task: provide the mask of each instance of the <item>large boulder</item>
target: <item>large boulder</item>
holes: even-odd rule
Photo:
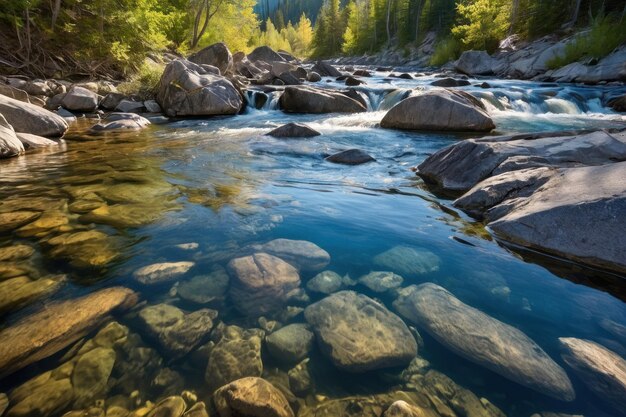
[[[131,290],[120,286],[101,290],[80,298],[64,301],[46,306],[46,308],[26,317],[14,324],[0,331],[0,340],[11,341],[11,343],[0,343],[0,379],[22,368],[54,354],[82,338],[109,318],[111,313],[132,307],[137,301],[137,295]]]
[[[295,364],[306,358],[309,354],[313,347],[314,341],[314,336],[306,324],[298,323],[288,325],[271,334],[266,337],[266,345],[270,354],[278,361],[289,364]]]
[[[491,317],[472,307],[463,303],[442,287],[431,283],[427,283],[417,286],[411,286],[402,290],[393,305],[401,315],[424,329],[436,340],[455,353],[471,361],[522,385],[563,401],[572,401],[576,396],[566,372],[550,358],[537,344],[521,331],[496,319]]]
[[[263,244],[252,245],[252,250],[256,252],[264,252],[275,256],[289,263],[300,270],[307,271],[314,271],[322,269],[330,263],[330,254],[312,242],[302,240],[280,239],[275,239]]]
[[[258,61],[262,61],[267,63],[274,62],[278,62],[285,61],[284,58],[268,46],[261,46],[254,49],[249,55],[248,53],[247,58],[250,62],[254,63]]]
[[[321,135],[319,132],[304,124],[292,122],[274,129],[266,134],[269,136],[280,138],[312,137]]]
[[[280,107],[283,111],[293,113],[331,113],[335,112],[342,113],[347,113],[364,112],[367,110],[365,105],[341,92],[307,87],[287,87],[281,96],[279,101]]]
[[[322,76],[339,77],[343,75],[342,73],[329,63],[322,61],[317,61],[313,67],[312,66],[312,71]]]
[[[574,338],[559,338],[563,359],[590,391],[605,401],[621,415],[626,415],[626,361],[617,354],[595,342]]]
[[[2,114],[0,114],[0,159],[7,158],[19,155],[24,153],[25,149],[22,143],[16,134],[12,127],[6,120]]]
[[[294,414],[284,394],[269,382],[261,378],[249,377],[237,380],[218,389],[214,394],[214,401],[217,412],[220,417],[242,416],[243,417],[294,417]]]
[[[211,72],[209,68],[178,58],[167,65],[161,78],[157,95],[157,101],[167,116],[173,117],[180,116],[196,116],[233,115],[238,113],[243,105],[243,99],[237,90],[229,80]]]
[[[15,132],[28,133],[46,137],[55,137],[62,136],[68,128],[67,122],[60,116],[47,110],[32,104],[13,99],[4,95],[0,95],[0,113],[13,128]]]
[[[231,260],[228,265],[228,270],[232,278],[231,280],[230,295],[233,303],[240,312],[247,315],[261,315],[276,311],[282,308],[288,300],[297,294],[300,284],[300,279],[297,269],[278,257],[265,253],[256,253],[252,255]]]
[[[363,372],[391,367],[406,365],[417,355],[417,345],[413,336],[403,321],[381,304],[364,295],[351,291],[342,291],[329,296],[318,302],[307,307],[304,312],[306,320],[312,327],[321,350],[339,369],[351,372]]]
[[[188,57],[188,60],[194,63],[214,66],[219,69],[222,75],[232,71],[233,67],[233,57],[226,44],[221,42],[209,46],[195,53]]]
[[[78,112],[92,112],[97,109],[99,100],[98,95],[94,92],[82,87],[74,85],[70,89],[63,97],[61,101],[61,106],[68,110]]]
[[[493,74],[493,67],[494,65],[493,60],[489,54],[485,51],[477,51],[472,50],[468,51],[464,51],[455,63],[455,69],[460,72],[469,75],[486,75]]]
[[[469,131],[488,132],[495,128],[493,121],[484,109],[473,99],[465,93],[440,89],[413,96],[401,101],[387,112],[381,122],[381,127],[410,130],[457,131]]]

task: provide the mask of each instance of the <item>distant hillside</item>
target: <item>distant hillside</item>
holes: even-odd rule
[[[303,11],[310,18],[313,24],[315,24],[316,18],[324,0],[258,0],[257,6],[255,7],[255,11],[264,22],[269,16],[276,25],[280,19],[279,15],[281,14],[285,24],[290,21],[295,24],[299,19]]]

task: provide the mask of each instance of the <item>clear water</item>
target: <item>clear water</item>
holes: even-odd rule
[[[513,252],[494,241],[482,225],[451,208],[451,201],[432,194],[410,170],[428,155],[463,138],[453,134],[402,132],[378,128],[391,89],[424,87],[435,78],[423,77],[417,80],[388,79],[382,73],[366,81],[370,112],[351,115],[287,115],[268,105],[262,110],[249,109],[237,117],[187,120],[153,126],[142,132],[92,137],[83,133],[90,120],[79,121],[67,137],[66,148],[33,153],[0,163],[0,213],[35,207],[66,220],[39,236],[0,235],[0,248],[22,243],[34,246],[36,253],[27,260],[12,263],[28,269],[32,277],[65,272],[69,277],[60,290],[23,308],[3,314],[2,325],[8,325],[53,300],[67,299],[107,286],[120,285],[140,290],[142,301],[152,304],[167,302],[189,311],[200,308],[173,296],[169,286],[142,288],[130,277],[137,268],[159,262],[196,261],[196,265],[181,281],[209,272],[216,264],[225,265],[244,245],[282,238],[312,241],[330,253],[332,261],[327,269],[356,278],[374,269],[372,257],[399,244],[428,249],[442,259],[439,271],[405,278],[403,286],[425,282],[437,282],[466,303],[524,331],[566,370],[557,348],[557,337],[575,337],[597,341],[626,357],[626,343],[599,326],[604,318],[626,326],[624,279],[527,253]],[[619,87],[543,86],[528,82],[489,80],[494,89],[465,88],[483,99],[498,126],[496,133],[626,127],[626,118],[599,105],[602,95]],[[423,332],[424,346],[419,353],[435,368],[513,417],[544,411],[600,416],[612,413],[569,372],[578,399],[565,404],[520,386],[454,355]],[[355,377],[333,370],[324,358],[315,353],[311,362],[326,373],[318,378],[316,392],[331,398],[354,394],[386,392],[392,388],[384,371]],[[95,248],[68,247],[66,251],[53,249],[44,241],[63,232],[95,229],[109,236]],[[289,121],[305,122],[323,134],[315,138],[282,140],[264,136],[269,130]],[[209,399],[202,381],[203,369],[195,373],[192,359],[167,364],[184,376],[183,388],[196,391],[201,399]],[[324,156],[349,148],[360,148],[376,158],[376,162],[352,167],[324,162]],[[59,356],[0,381],[0,392],[7,392],[35,375],[59,365]],[[252,328],[259,325],[235,312],[227,302],[217,307],[224,322]],[[116,208],[106,216],[92,216],[76,208],[77,202],[94,201]],[[392,297],[380,296],[359,285],[353,289],[381,300],[391,309]],[[116,319],[142,336],[142,329],[124,315]],[[145,398],[154,402],[166,392],[155,388]],[[194,241],[199,247],[188,252],[174,247]],[[319,85],[337,89],[341,84],[323,81]],[[493,287],[508,287],[509,293],[494,293]],[[266,370],[276,365],[265,355]],[[303,284],[316,273],[303,273]],[[310,293],[312,303],[322,297]]]

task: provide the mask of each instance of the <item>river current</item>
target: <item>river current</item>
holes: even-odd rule
[[[246,328],[259,327],[258,322],[235,311],[227,294],[201,305],[181,296],[180,287],[194,278],[223,267],[245,247],[281,238],[313,242],[331,255],[330,264],[323,269],[348,277],[344,288],[376,298],[393,311],[393,292],[379,293],[358,282],[359,277],[382,268],[373,261],[376,256],[400,245],[430,252],[437,266],[419,275],[403,276],[402,287],[429,282],[441,285],[465,303],[524,332],[567,371],[558,349],[558,337],[573,337],[595,341],[626,357],[626,339],[610,329],[626,325],[625,293],[622,278],[502,245],[482,225],[454,208],[451,199],[433,194],[411,170],[430,154],[469,136],[430,132],[405,132],[379,128],[378,124],[386,112],[412,88],[427,88],[436,78],[424,76],[409,81],[378,72],[358,88],[368,99],[368,112],[356,114],[294,115],[277,110],[277,93],[272,93],[262,109],[249,108],[239,116],[180,120],[151,126],[139,132],[90,136],[85,131],[95,120],[81,119],[71,127],[62,148],[30,153],[0,163],[0,213],[28,210],[43,212],[36,225],[0,234],[0,248],[26,244],[34,251],[28,258],[0,262],[0,274],[9,277],[16,268],[35,281],[64,275],[59,288],[28,303],[2,311],[0,326],[7,327],[50,302],[71,299],[109,286],[124,286],[139,291],[142,307],[166,302],[188,312],[208,307],[219,311],[218,320]],[[604,94],[625,94],[626,88],[615,86],[580,86],[486,79],[491,88],[461,87],[482,100],[498,128],[493,134],[626,127],[626,117],[602,106]],[[569,372],[577,396],[573,402],[561,402],[508,380],[449,351],[422,330],[423,345],[418,352],[435,369],[512,416],[526,416],[545,411],[604,417],[613,413]],[[358,375],[337,371],[315,347],[310,363],[321,370],[309,395],[328,398],[389,392],[397,382],[385,370]],[[166,358],[147,374],[167,368],[176,374],[176,384],[208,402],[203,370],[192,355],[171,362],[131,314],[114,318],[142,337],[143,343]],[[147,264],[193,261],[193,268],[169,285],[145,287],[133,280],[133,272]],[[63,362],[61,353],[0,381],[0,392],[6,392]],[[264,134],[286,122],[306,123],[322,135],[304,139],[278,139]],[[324,160],[327,155],[355,147],[369,153],[376,161],[357,166],[336,165]],[[142,399],[154,402],[171,393],[156,382],[141,391]],[[264,372],[286,373],[290,369],[277,362],[263,349]],[[102,399],[131,395],[133,388],[116,386],[102,394]],[[73,243],[67,236],[81,231],[97,231],[97,239]],[[302,308],[325,295],[307,290],[308,297],[293,304]],[[326,88],[342,88],[342,83],[325,79],[317,85]],[[302,287],[320,271],[301,273]],[[282,320],[283,324],[305,322],[301,314]]]

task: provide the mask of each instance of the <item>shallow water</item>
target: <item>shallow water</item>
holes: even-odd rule
[[[0,248],[23,243],[32,246],[36,253],[24,260],[3,262],[6,267],[20,268],[32,279],[67,274],[59,290],[3,313],[2,324],[7,326],[52,300],[69,299],[102,287],[119,285],[137,289],[147,304],[170,303],[190,312],[202,307],[179,298],[171,285],[143,287],[131,278],[137,268],[160,262],[195,261],[195,266],[178,281],[182,283],[224,265],[247,245],[282,238],[311,241],[330,253],[331,263],[325,268],[355,279],[379,267],[373,265],[373,257],[400,244],[425,249],[440,258],[439,269],[419,275],[405,275],[402,287],[431,281],[446,288],[462,301],[525,332],[567,371],[558,351],[558,337],[575,337],[597,341],[625,357],[626,342],[599,325],[607,320],[626,326],[626,308],[621,278],[526,253],[515,253],[497,243],[480,223],[453,209],[450,201],[432,194],[410,169],[433,152],[464,137],[454,134],[402,132],[377,128],[386,107],[398,99],[388,94],[389,89],[424,87],[435,78],[423,77],[417,80],[390,79],[380,73],[366,81],[371,112],[351,115],[286,115],[269,104],[262,110],[249,109],[237,117],[184,120],[153,126],[141,132],[90,137],[83,132],[90,121],[80,121],[67,136],[65,149],[30,154],[0,163],[0,214],[24,209],[43,213],[39,225],[0,235]],[[583,87],[548,85],[515,81],[487,80],[494,88],[465,87],[484,101],[495,121],[498,133],[626,127],[626,118],[600,106],[602,94],[618,91],[618,87]],[[423,331],[424,345],[418,354],[457,383],[495,404],[507,415],[528,416],[535,412],[550,411],[593,416],[613,414],[568,371],[578,397],[571,403],[560,402],[509,381],[451,353]],[[318,370],[315,393],[330,397],[390,391],[395,370],[368,373],[365,377],[338,372],[315,350],[311,362]],[[183,378],[182,386],[205,398],[208,392],[192,358],[169,363],[167,359],[158,367],[177,370]],[[271,129],[289,121],[305,122],[323,134],[315,138],[282,140],[264,136]],[[360,148],[376,158],[375,162],[353,167],[327,163],[323,157],[348,148]],[[7,392],[24,381],[61,363],[60,355],[0,381],[0,392]],[[228,299],[208,306],[219,310],[219,320],[244,327],[259,327],[255,320],[236,313]],[[104,234],[86,243],[70,243],[54,237],[91,229]],[[149,347],[157,347],[129,315],[116,318],[141,336]],[[392,294],[378,294],[359,284],[349,288],[381,300],[391,310]],[[154,384],[142,395],[153,402],[168,392]],[[263,352],[266,371],[278,366]],[[318,271],[301,273],[303,287]],[[194,249],[184,250],[175,245],[196,242]],[[128,393],[117,387],[104,397]],[[322,81],[318,84],[336,89],[341,84]],[[311,302],[321,299],[322,295],[310,293]],[[290,321],[303,322],[302,314]]]

